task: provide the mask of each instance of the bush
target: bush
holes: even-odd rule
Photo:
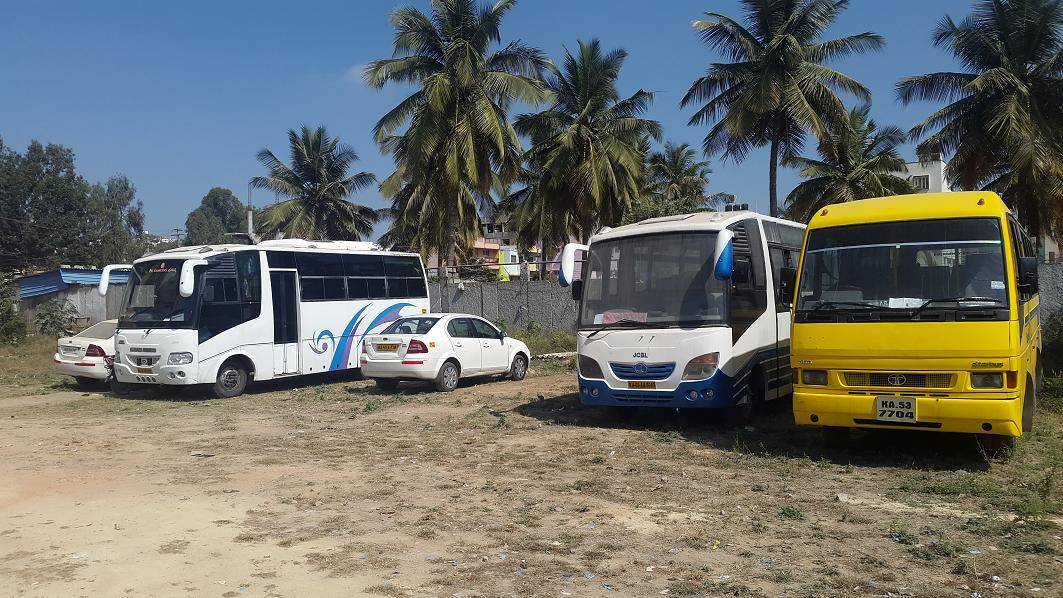
[[[1057,313],[1043,323],[1043,346],[1042,350],[1043,370],[1046,375],[1063,373],[1063,313]]]
[[[35,327],[38,333],[45,336],[56,338],[69,334],[73,322],[79,315],[78,309],[70,301],[54,299],[39,306],[35,316]]]
[[[526,343],[533,355],[575,351],[576,347],[576,338],[572,332],[557,330],[545,330],[534,321],[527,329],[506,330],[508,334]]]
[[[27,334],[27,325],[16,309],[18,298],[16,287],[12,279],[0,276],[0,343],[17,343],[23,340]]]

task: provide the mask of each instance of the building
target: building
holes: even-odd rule
[[[24,276],[18,279],[19,289],[19,310],[25,318],[32,320],[39,306],[54,299],[69,302],[77,308],[79,316],[77,323],[86,326],[102,320],[116,318],[123,306],[125,295],[125,286],[128,282],[128,272],[116,271],[111,274],[110,281],[111,286],[122,285],[109,291],[106,297],[101,297],[97,291],[102,272],[100,269],[63,266],[57,269]]]
[[[940,160],[933,160],[926,162],[908,162],[905,166],[905,172],[900,174],[920,193],[929,193],[952,192],[951,186],[945,175],[945,163]]]

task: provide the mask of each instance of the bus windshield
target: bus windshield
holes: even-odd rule
[[[835,309],[912,309],[924,307],[954,308],[964,301],[1006,306],[1008,278],[1006,274],[1000,220],[992,218],[965,218],[875,223],[817,229],[809,232],[796,307],[797,312],[828,307]]]
[[[119,327],[124,328],[192,328],[194,324],[194,307],[196,303],[195,297],[182,297],[179,292],[179,281],[181,269],[184,260],[171,260],[167,259],[140,263],[134,266],[131,276],[125,312],[119,321]]]
[[[706,231],[660,233],[595,242],[590,248],[583,271],[583,295],[579,323],[580,329],[593,329],[606,324],[651,324],[655,327],[726,325],[727,297],[725,283],[713,277],[713,260],[716,232]]]

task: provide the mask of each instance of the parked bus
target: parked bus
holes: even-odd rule
[[[374,243],[292,240],[265,241],[256,245],[224,245],[178,248],[137,260],[132,264],[106,266],[98,290],[106,294],[111,270],[131,269],[125,313],[119,318],[114,363],[116,390],[134,384],[182,386],[204,384],[219,398],[241,395],[249,381],[358,368],[361,340],[369,330],[403,316],[427,313],[430,307],[423,265],[418,254],[383,251]]]
[[[851,427],[978,433],[994,452],[1031,429],[1040,379],[1041,334],[1035,245],[997,195],[985,192],[910,195],[857,201],[825,207],[811,219],[801,262],[793,324],[792,366],[795,372],[794,416],[798,425],[824,426],[830,440],[843,440]]]
[[[656,218],[598,233],[590,239],[589,245],[569,244],[562,253],[560,284],[571,285],[573,297],[578,300],[578,370],[580,398],[584,404],[621,407],[728,408],[738,421],[747,419],[759,403],[791,393],[789,361],[789,312],[779,282],[796,267],[804,225],[770,217],[747,211],[731,211]]]

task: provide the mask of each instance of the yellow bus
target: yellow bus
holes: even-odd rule
[[[1015,438],[1031,430],[1040,379],[1041,342],[1036,247],[1007,206],[992,192],[964,192],[897,196],[830,205],[818,211],[809,224],[797,273],[791,271],[788,295],[793,298],[791,364],[794,377],[793,409],[796,425],[821,426],[829,443],[843,442],[852,427],[974,433],[994,453],[1012,446]]]

